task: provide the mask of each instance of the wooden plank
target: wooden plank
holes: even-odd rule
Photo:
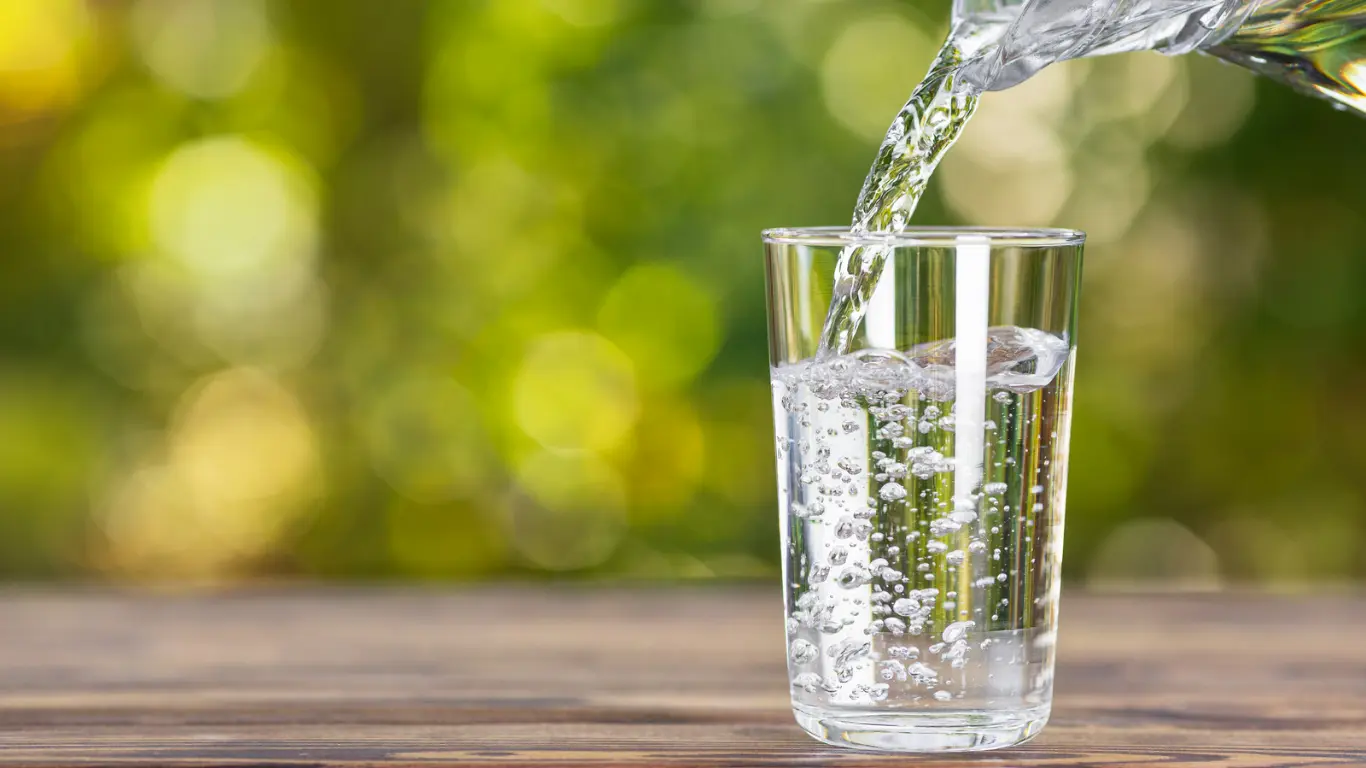
[[[0,766],[219,765],[773,766],[906,764],[906,759],[824,748],[791,724],[783,662],[780,603],[771,590],[592,590],[555,587],[450,592],[305,590],[201,595],[58,591],[0,593]],[[1066,595],[1054,717],[1042,736],[1030,745],[971,758],[973,762],[1005,766],[1124,765],[1206,765],[1247,766],[1366,765],[1366,623],[1366,600],[1350,596],[1297,598],[1223,594],[1155,597]],[[915,761],[923,766],[964,764],[951,758]]]

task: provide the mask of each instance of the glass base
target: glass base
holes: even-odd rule
[[[794,703],[794,713],[799,726],[817,740],[832,745],[867,750],[897,752],[939,752],[992,750],[1020,744],[1036,736],[1047,722],[1050,708],[1046,706],[1014,711],[893,711],[823,710]]]

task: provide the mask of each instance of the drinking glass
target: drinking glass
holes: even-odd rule
[[[895,751],[981,750],[1021,743],[1037,734],[1048,719],[1052,693],[1079,283],[1084,235],[1076,231],[968,228],[918,229],[895,235],[818,228],[765,231],[772,389],[774,401],[788,665],[795,719],[811,736],[831,744]],[[870,286],[865,313],[842,350],[822,350],[821,339],[838,259],[847,248],[886,259]]]

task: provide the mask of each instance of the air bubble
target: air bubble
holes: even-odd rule
[[[908,678],[906,672],[903,662],[894,659],[882,661],[879,670],[879,677],[885,681],[904,681]],[[893,653],[898,649],[892,648]]]
[[[819,652],[815,645],[803,639],[796,639],[791,643],[789,654],[789,658],[793,664],[805,664],[815,660],[819,654]]]
[[[932,685],[936,683],[938,678],[938,673],[933,669],[921,662],[915,662],[907,667],[907,674],[916,684],[926,686]]]
[[[965,637],[969,630],[975,626],[975,622],[969,620],[951,623],[945,627],[941,636],[943,641],[947,643],[955,643],[961,640]]]
[[[873,574],[864,567],[857,565],[850,565],[840,572],[836,579],[836,583],[841,587],[846,589],[850,589],[868,584],[873,578]]]
[[[816,693],[826,688],[823,678],[818,674],[810,672],[800,674],[794,677],[792,681],[792,686],[800,688],[808,693]]]

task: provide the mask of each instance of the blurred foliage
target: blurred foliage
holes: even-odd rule
[[[268,576],[473,578],[559,573],[635,578],[772,576],[778,561],[759,229],[845,221],[881,132],[928,62],[950,5],[873,0],[455,0],[428,2],[209,0],[3,0],[0,16],[0,574],[8,578],[227,579]],[[1354,385],[1366,372],[1365,158],[1347,150],[1366,135],[1366,123],[1205,58],[1144,55],[1066,64],[1015,90],[990,96],[920,212],[922,222],[1067,225],[1089,231],[1066,566],[1075,577],[1293,582],[1365,575],[1366,405]]]

